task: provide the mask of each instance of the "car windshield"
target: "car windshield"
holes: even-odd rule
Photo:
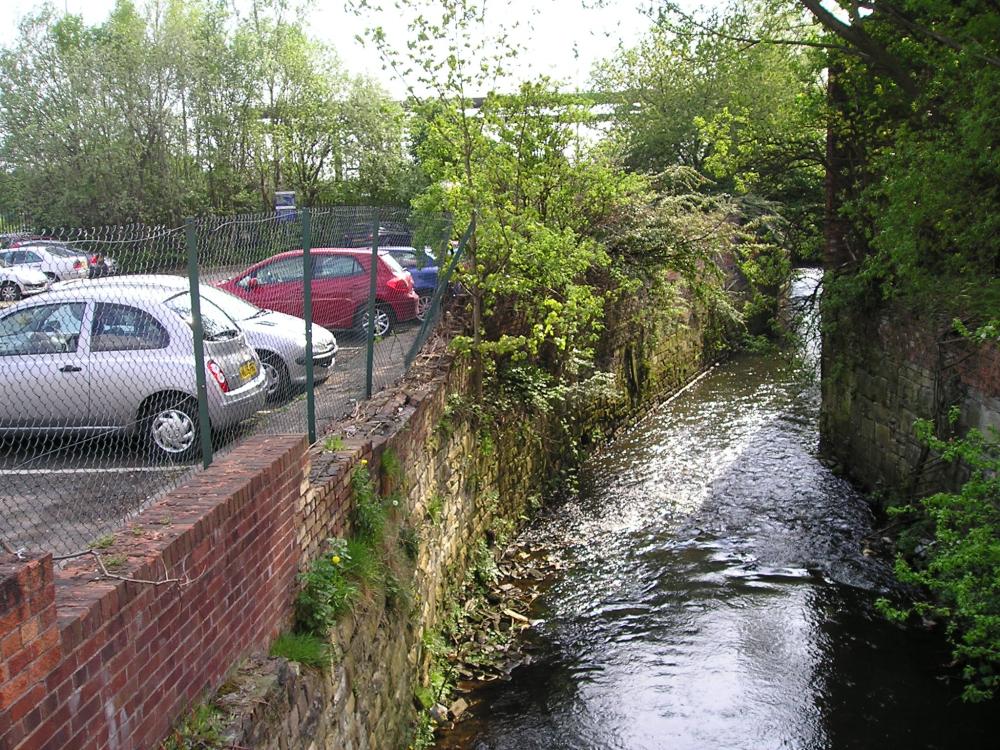
[[[401,275],[404,271],[403,267],[400,264],[397,259],[387,252],[380,252],[380,256],[385,264],[395,273]]]
[[[86,254],[81,251],[64,246],[56,245],[47,245],[40,249],[45,250],[56,256],[63,257],[75,257]]]
[[[262,309],[222,290],[208,287],[202,289],[202,297],[210,300],[227,315],[234,320],[241,321],[254,317],[262,313]]]
[[[216,340],[236,337],[240,333],[240,329],[231,318],[202,294],[200,302],[203,332],[206,340]],[[165,304],[185,321],[188,325],[193,327],[193,318],[191,306],[191,296],[189,292],[183,292],[165,300]]]

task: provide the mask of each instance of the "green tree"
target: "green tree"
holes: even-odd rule
[[[296,189],[301,204],[312,204],[327,196],[350,196],[355,202],[404,198],[415,183],[406,152],[402,111],[381,88],[364,79],[350,80],[330,49],[307,39],[302,17],[291,17],[283,0],[255,0],[243,18],[225,0],[163,0],[139,6],[128,0],[119,0],[105,23],[87,28],[78,16],[60,16],[49,6],[24,21],[14,45],[0,52],[0,162],[5,166],[0,186],[7,209],[23,209],[36,223],[74,225],[133,221],[178,223],[182,216],[205,211],[227,213],[271,208],[276,189]]]
[[[738,1],[703,17],[691,16],[666,3],[646,38],[638,45],[597,66],[594,76],[597,88],[614,103],[612,137],[626,164],[634,169],[654,172],[678,165],[691,167],[713,180],[712,190],[751,196],[770,203],[770,209],[785,218],[782,242],[802,257],[818,257],[822,215],[822,185],[825,163],[825,84],[821,75],[823,62],[817,24],[803,23],[803,11],[794,4],[772,0]],[[784,44],[766,43],[780,34]]]

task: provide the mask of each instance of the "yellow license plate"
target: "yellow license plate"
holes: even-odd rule
[[[256,375],[258,371],[257,363],[254,361],[247,361],[241,365],[240,370],[241,378],[245,381],[253,379]]]

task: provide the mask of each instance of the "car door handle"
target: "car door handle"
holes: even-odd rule
[[[82,370],[81,366],[69,365],[65,365],[58,369],[61,372],[67,373],[74,372],[78,372]]]

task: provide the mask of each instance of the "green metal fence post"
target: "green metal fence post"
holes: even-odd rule
[[[302,231],[303,260],[305,337],[306,343],[306,390],[307,412],[307,431],[310,444],[316,443],[316,420],[314,382],[313,340],[313,330],[312,286],[313,270],[311,260],[311,217],[309,208],[303,208],[301,212]]]
[[[444,273],[439,275],[438,283],[433,294],[432,299],[427,309],[427,313],[418,333],[404,359],[404,367],[408,369],[427,339],[440,311],[441,300],[449,284],[455,269],[460,260],[465,248],[475,231],[476,223],[476,216],[474,213],[470,222]]]
[[[213,448],[207,396],[207,383],[204,350],[204,335],[200,304],[200,290],[196,228],[194,219],[189,218],[185,222],[189,284],[191,299],[192,323],[194,346],[195,370],[203,467],[207,468],[213,461]]]
[[[377,271],[380,223],[379,218],[379,209],[373,209],[372,247],[367,314],[368,323],[366,333],[367,342],[366,365],[366,399],[370,399],[373,391],[373,383],[376,295]]]

